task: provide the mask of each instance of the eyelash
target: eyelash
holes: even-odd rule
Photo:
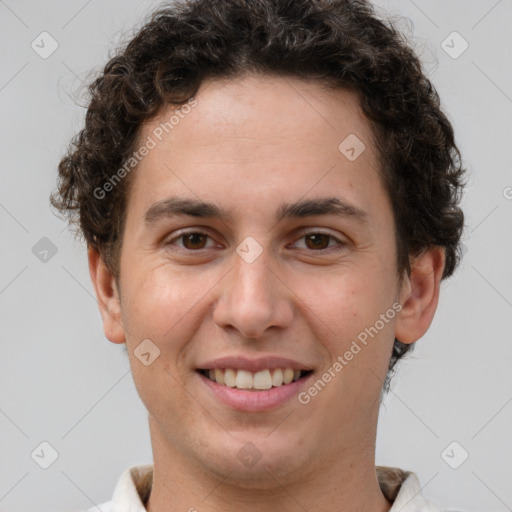
[[[338,243],[338,247],[334,248],[332,247],[328,247],[324,249],[317,250],[313,249],[303,249],[306,251],[313,253],[320,253],[325,251],[334,252],[340,251],[344,249],[349,244],[335,237],[331,234],[313,230],[306,232],[302,233],[298,240],[299,240],[311,235],[324,235]],[[211,238],[208,234],[202,231],[194,230],[187,231],[183,231],[171,239],[165,245],[173,245],[174,240],[180,240],[184,237],[192,234],[196,234],[203,235],[209,238]],[[191,253],[194,252],[199,252],[208,249],[208,247],[203,248],[194,250],[195,249],[187,249],[183,247],[180,247],[181,250]]]

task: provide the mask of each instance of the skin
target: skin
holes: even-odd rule
[[[357,94],[344,90],[328,90],[312,80],[250,75],[237,80],[204,82],[196,97],[198,103],[140,163],[130,188],[118,283],[95,250],[89,249],[90,274],[98,297],[106,338],[115,343],[126,343],[136,388],[148,411],[154,461],[154,482],[147,509],[152,512],[237,510],[242,511],[388,511],[391,505],[380,491],[375,470],[375,441],[381,391],[395,336],[405,343],[413,343],[428,330],[437,306],[445,251],[433,246],[412,261],[412,274],[397,276],[394,220],[389,199],[377,171],[380,162],[371,141],[371,127],[360,109]],[[398,300],[403,309],[305,406],[294,398],[275,410],[255,413],[235,411],[214,398],[195,372],[200,363],[227,355],[279,355],[308,364],[319,377],[366,327],[370,327]],[[367,213],[367,223],[335,215],[275,220],[276,208],[284,201],[339,196]],[[152,204],[175,195],[214,203],[231,212],[231,220],[170,216],[148,226],[143,217]],[[349,161],[337,147],[352,132],[367,146],[355,161]],[[134,350],[147,337],[159,348],[161,355],[146,367],[135,357]],[[263,249],[259,257],[249,264],[235,251],[246,237],[253,237]],[[250,441],[262,456],[254,466],[248,468],[236,455]],[[140,130],[140,142],[173,113],[168,107]],[[209,236],[191,244],[177,234],[182,228],[205,232]],[[333,235],[315,245],[303,232]]]

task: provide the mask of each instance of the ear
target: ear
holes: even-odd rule
[[[120,299],[114,276],[107,267],[97,250],[89,246],[88,251],[89,270],[91,278],[96,294],[102,319],[105,336],[113,343],[122,343],[126,342],[124,328],[122,323]]]
[[[395,327],[395,338],[406,344],[413,343],[426,333],[431,324],[438,304],[440,285],[445,263],[445,251],[443,247],[433,246],[426,249],[411,262],[411,272],[409,277],[405,274],[400,296],[400,301],[402,309],[397,316]]]

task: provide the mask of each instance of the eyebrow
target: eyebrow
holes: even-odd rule
[[[282,203],[277,210],[276,219],[280,221],[285,218],[303,218],[311,216],[330,215],[351,218],[361,223],[368,223],[368,214],[345,200],[337,197],[300,200],[293,203]],[[145,221],[147,225],[151,225],[162,219],[174,216],[188,216],[200,218],[217,218],[224,221],[232,221],[232,214],[216,205],[215,204],[194,199],[172,197],[156,203],[149,208],[145,215]]]

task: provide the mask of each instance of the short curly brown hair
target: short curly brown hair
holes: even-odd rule
[[[441,110],[437,91],[423,72],[420,62],[404,36],[391,22],[378,19],[371,4],[362,0],[182,0],[155,10],[135,36],[121,48],[89,86],[90,100],[83,129],[74,138],[66,156],[60,161],[58,190],[51,197],[52,205],[67,215],[89,245],[98,250],[115,277],[119,277],[119,261],[125,216],[126,200],[133,172],[111,189],[106,201],[94,193],[131,157],[142,123],[155,116],[166,105],[182,106],[195,95],[204,81],[210,78],[234,78],[250,72],[313,79],[326,86],[360,92],[362,110],[370,122],[381,165],[381,175],[392,204],[396,226],[397,272],[410,271],[409,257],[431,246],[444,246],[446,257],[443,279],[453,274],[461,255],[460,246],[464,217],[459,205],[464,171],[451,124]],[[412,346],[395,339],[384,389],[389,391],[389,380],[396,363]]]

